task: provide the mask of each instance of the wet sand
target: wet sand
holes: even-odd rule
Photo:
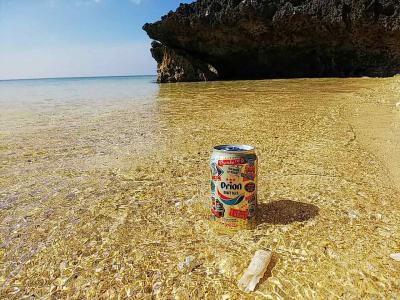
[[[140,102],[124,100],[104,103],[77,102],[57,105],[42,103],[40,107],[20,106],[1,111],[0,124],[0,210],[0,294],[1,298],[41,297],[68,298],[114,298],[119,297],[174,299],[318,299],[400,298],[400,264],[389,257],[391,253],[400,252],[400,109],[395,106],[400,100],[400,77],[384,79],[310,79],[172,84],[158,86],[156,92]],[[244,143],[256,146],[259,159],[259,222],[257,228],[226,235],[211,230],[207,210],[209,182],[208,160],[212,146],[224,143]],[[236,288],[238,280],[257,249],[271,249],[274,253],[273,260],[265,277],[252,294],[245,294]],[[196,257],[193,269],[180,271],[176,265],[190,255]]]

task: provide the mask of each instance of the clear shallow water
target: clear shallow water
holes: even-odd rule
[[[39,297],[126,297],[145,298],[155,294],[154,286],[160,286],[160,297],[184,299],[292,298],[297,299],[324,298],[398,298],[400,287],[397,278],[400,267],[389,255],[400,250],[400,206],[397,173],[400,112],[395,105],[399,100],[399,77],[384,79],[316,79],[191,83],[159,85],[153,83],[153,78],[129,79],[79,80],[66,83],[35,82],[26,86],[20,82],[0,83],[0,160],[1,164],[0,191],[0,273],[1,295],[5,297],[32,295]],[[208,194],[208,158],[213,144],[242,143],[256,146],[260,162],[259,185],[259,224],[255,230],[223,235],[214,232],[207,219],[209,213],[204,207]],[[273,263],[254,294],[246,295],[237,290],[237,282],[256,249],[271,249],[274,253]],[[189,255],[195,256],[196,269],[179,271],[176,265]]]
[[[22,80],[0,80],[0,103],[4,104],[11,103],[40,103],[44,101],[69,102],[96,101],[109,101],[135,99],[142,98],[146,99],[154,95],[154,91],[158,91],[158,86],[155,82],[156,76],[127,76],[125,77],[98,77],[76,78],[65,78]]]
[[[90,116],[94,117],[113,110],[136,105],[142,107],[154,102],[159,89],[154,76],[133,76],[131,77],[105,77],[83,78],[42,79],[32,80],[20,80],[0,81],[0,119],[2,120],[0,130],[7,131],[19,129],[29,130],[29,126],[38,121],[47,124],[61,122],[59,127],[64,126],[60,119],[67,121],[69,116],[86,118]]]

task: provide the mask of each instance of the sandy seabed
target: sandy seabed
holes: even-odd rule
[[[395,106],[400,100],[400,77],[385,79],[313,79],[171,84],[160,85],[151,102],[117,101],[93,105],[87,102],[77,102],[60,105],[43,104],[41,110],[26,106],[0,112],[0,298],[60,298],[218,299],[400,299],[400,263],[389,257],[400,250],[400,108]],[[209,170],[208,163],[212,145],[225,143],[244,143],[256,146],[259,159],[258,226],[253,230],[245,230],[230,234],[216,233],[208,219]],[[257,249],[273,250],[273,258],[266,274],[254,293],[246,294],[237,289],[237,282]],[[179,269],[177,264],[189,256],[195,257],[191,267]]]

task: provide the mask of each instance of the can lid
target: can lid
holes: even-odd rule
[[[233,144],[227,144],[225,145],[218,145],[214,147],[214,150],[226,152],[243,152],[252,151],[255,149],[254,147],[249,145]]]

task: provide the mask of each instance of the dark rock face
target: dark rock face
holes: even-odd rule
[[[153,24],[145,24],[143,28],[151,38],[163,44],[153,43],[152,53],[158,64],[159,82],[225,79],[249,79],[268,78],[346,76],[391,76],[400,72],[400,0],[199,0],[191,4],[181,4],[175,12],[171,12]]]

